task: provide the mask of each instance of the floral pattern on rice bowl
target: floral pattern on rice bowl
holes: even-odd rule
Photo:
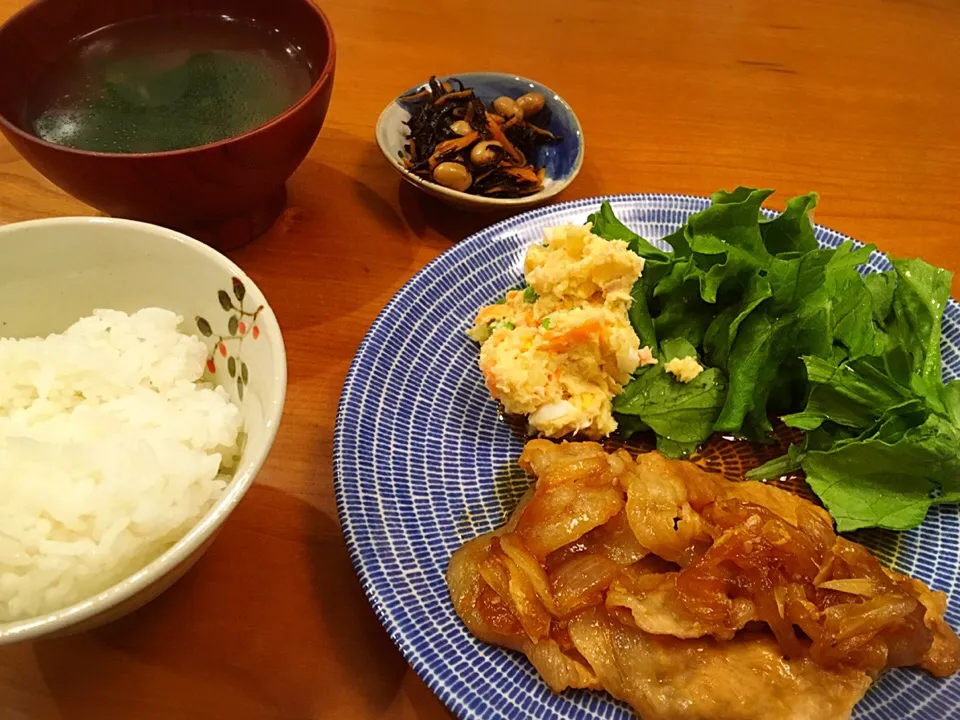
[[[211,322],[204,317],[198,315],[195,320],[197,328],[204,337],[213,340],[213,345],[206,362],[206,369],[212,376],[217,370],[217,356],[226,361],[228,375],[235,380],[239,399],[244,398],[244,389],[249,383],[249,369],[242,357],[243,342],[248,338],[255,341],[260,337],[260,330],[256,322],[265,306],[261,305],[252,310],[245,308],[246,289],[240,278],[232,277],[232,293],[220,288],[217,293],[218,301],[224,312],[229,313],[225,332],[216,332]]]

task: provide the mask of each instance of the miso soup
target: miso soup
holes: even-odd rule
[[[24,106],[23,127],[46,141],[85,150],[116,153],[161,152],[206,144],[243,134],[284,112],[306,94],[315,80],[315,70],[297,47],[278,33],[248,20],[221,15],[183,14],[149,16],[108,26],[74,40],[64,53],[37,78]]]

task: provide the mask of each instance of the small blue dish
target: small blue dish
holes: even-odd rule
[[[376,126],[376,137],[378,145],[391,166],[409,183],[442,200],[461,208],[479,210],[511,208],[520,209],[537,206],[564,190],[579,173],[584,158],[584,141],[579,121],[570,106],[558,95],[544,85],[523,77],[501,73],[475,72],[444,76],[439,79],[458,78],[466,88],[471,88],[488,107],[497,97],[504,96],[515,98],[530,92],[540,92],[545,98],[551,117],[546,129],[562,138],[561,142],[540,147],[535,158],[528,158],[537,167],[544,167],[546,171],[543,189],[535,194],[519,198],[493,198],[456,191],[425,180],[406,170],[402,160],[407,139],[407,128],[405,123],[411,116],[408,108],[395,99],[381,113]],[[404,91],[400,96],[412,94],[425,87],[424,83]]]

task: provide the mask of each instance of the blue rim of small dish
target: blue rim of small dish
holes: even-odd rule
[[[656,225],[660,233],[638,229],[649,238],[662,237],[677,220],[709,205],[709,199],[687,195],[645,194],[587,198],[533,210],[495,224],[442,253],[411,278],[389,302],[368,331],[349,370],[338,407],[333,456],[336,498],[341,525],[355,570],[377,616],[410,664],[435,694],[461,718],[473,720],[543,716],[581,720],[594,717],[615,720],[634,717],[624,704],[602,694],[579,692],[552,694],[521,655],[477,642],[454,616],[443,577],[450,552],[462,541],[500,525],[503,519],[496,511],[476,516],[468,528],[456,527],[451,513],[447,525],[425,526],[420,516],[423,509],[432,521],[454,506],[420,507],[404,516],[403,505],[408,499],[390,474],[389,465],[405,448],[388,447],[389,461],[362,467],[351,466],[350,454],[368,445],[376,452],[378,439],[386,433],[378,420],[359,413],[368,392],[389,391],[382,377],[370,376],[365,365],[385,355],[388,366],[405,350],[397,342],[424,347],[424,338],[393,337],[405,328],[404,315],[416,317],[436,311],[435,303],[417,305],[416,290],[436,291],[437,282],[479,254],[489,259],[505,247],[511,255],[487,273],[496,282],[478,291],[493,299],[492,286],[505,291],[521,272],[522,254],[536,229],[560,222],[581,222],[606,199],[620,210],[645,216],[639,224]],[[960,624],[960,571],[958,567],[960,525],[955,506],[938,506],[920,529],[882,540],[871,548],[888,559],[895,556],[897,568],[949,592],[948,620],[955,628]],[[897,670],[883,675],[853,712],[855,720],[943,718],[960,702],[960,677],[939,681],[917,671]],[[458,443],[457,452],[424,444],[420,427],[409,427],[414,415],[401,417],[401,430],[417,433],[398,462],[408,474],[395,477],[413,482],[411,466],[416,465],[427,495],[452,472],[466,470],[461,476],[487,486],[496,466],[468,463],[492,455],[479,443],[465,449]],[[943,343],[946,380],[960,373],[960,306],[951,298],[945,313]],[[463,436],[478,432],[515,446],[494,454],[515,457],[516,439],[504,441],[504,427],[476,428],[463,422],[460,415],[448,414],[440,422],[459,423]],[[822,246],[835,247],[850,237],[817,225],[816,234]],[[872,272],[890,269],[889,259],[875,251],[867,265]],[[430,347],[425,364],[447,362],[446,347]],[[477,393],[485,395],[473,351],[466,381],[480,383]],[[423,619],[422,605],[409,610],[402,603],[421,603],[421,592],[433,593],[425,600],[434,614]],[[486,395],[485,419],[496,421],[495,405]],[[476,294],[484,279],[472,277],[464,292]],[[365,510],[371,484],[378,511]],[[495,686],[497,676],[515,684],[509,688]],[[472,319],[465,314],[456,318],[464,330]],[[420,618],[430,625],[427,634],[414,621]],[[418,568],[404,570],[400,561],[412,561]],[[423,368],[405,369],[405,373],[424,375]],[[443,385],[451,371],[445,367],[439,382]],[[480,306],[472,296],[468,304],[474,311]]]
[[[497,198],[470,194],[450,189],[423,179],[405,168],[396,153],[397,148],[387,146],[387,123],[395,122],[393,116],[404,107],[399,102],[399,98],[413,93],[425,87],[424,82],[407,89],[389,103],[381,113],[375,126],[375,137],[379,148],[390,165],[406,180],[431,194],[459,203],[491,208],[507,208],[522,209],[547,201],[567,188],[575,179],[581,170],[585,153],[585,143],[581,124],[571,106],[561,96],[545,85],[534,80],[515,74],[480,71],[476,72],[456,73],[437,77],[442,81],[452,78],[460,79],[468,89],[478,83],[521,86],[528,91],[536,90],[544,94],[551,109],[567,117],[560,127],[549,126],[564,137],[561,143],[566,142],[575,144],[575,154],[566,172],[559,176],[551,175],[548,164],[548,186],[534,194],[518,198]],[[561,122],[555,114],[555,122]]]

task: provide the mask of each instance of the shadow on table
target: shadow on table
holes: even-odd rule
[[[401,212],[407,224],[416,235],[422,238],[430,228],[452,243],[456,243],[474,233],[521,212],[513,210],[500,210],[480,212],[464,210],[449,205],[398,178],[398,200]]]
[[[512,213],[473,213],[450,207],[405,182],[387,162],[373,139],[363,140],[338,132],[333,138],[340,146],[349,146],[349,154],[355,159],[350,178],[344,184],[352,189],[353,198],[378,225],[386,233],[405,236],[409,240],[413,236],[422,241],[441,240],[455,242]]]
[[[164,718],[268,718],[381,717],[397,704],[413,710],[413,717],[434,718],[449,717],[437,699],[404,676],[412,673],[379,624],[356,579],[336,521],[299,499],[269,487],[253,486],[208,553],[189,574],[166,593],[134,614],[91,632],[36,643],[34,653],[47,688],[56,701],[63,720],[109,717]]]
[[[288,208],[266,236],[229,254],[263,290],[286,331],[319,327],[369,306],[379,310],[389,297],[416,269],[412,236],[397,208],[385,199],[378,188],[321,159],[307,158],[288,185]]]

